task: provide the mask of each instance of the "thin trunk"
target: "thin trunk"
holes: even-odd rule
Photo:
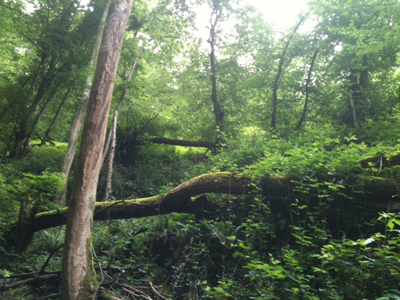
[[[68,211],[64,253],[62,277],[63,283],[63,300],[86,300],[94,298],[97,287],[96,275],[93,264],[91,233],[96,196],[96,191],[100,169],[105,137],[109,112],[111,103],[118,63],[120,56],[124,34],[132,7],[133,0],[114,0],[110,7],[99,54],[97,68],[89,99],[88,112],[83,133],[78,164],[74,179],[74,185],[71,197],[71,201]]]
[[[132,80],[133,75],[140,57],[142,52],[142,46],[141,48],[140,46],[139,51],[131,68],[129,76],[126,82],[126,85],[122,94],[121,95],[118,107],[117,109],[118,113],[120,112],[122,105],[128,89],[128,85]]]
[[[306,83],[306,95],[304,107],[302,115],[297,125],[296,129],[299,130],[305,120],[308,106],[309,98],[310,90],[309,92],[309,87],[310,85],[312,72],[315,62],[317,56],[319,51],[319,48],[317,48],[314,53],[308,72],[308,75]]]
[[[119,113],[120,111],[124,100],[128,89],[128,85],[131,81],[137,64],[142,52],[142,46],[141,48],[140,46],[139,51],[131,68],[129,76],[126,82],[126,85],[121,95],[119,103],[116,111]],[[112,135],[111,134],[112,131],[110,131],[110,132],[107,139],[105,148],[103,153],[104,153],[102,160],[102,164],[104,163],[105,157],[107,154],[109,150]]]
[[[218,0],[213,2],[213,11],[210,18],[210,36],[208,42],[210,45],[211,50],[210,53],[211,75],[212,93],[211,98],[212,98],[214,113],[216,120],[217,129],[221,131],[223,130],[224,113],[218,100],[217,85],[217,74],[215,63],[215,50],[216,28],[223,9],[219,7],[220,1]]]
[[[50,136],[49,136],[52,129],[60,113],[62,108],[66,101],[68,99],[71,92],[71,88],[68,88],[68,89],[60,104],[52,121],[50,125],[46,131],[44,137],[44,139],[51,140]]]
[[[350,110],[351,114],[352,124],[355,128],[357,125],[357,118],[355,106],[353,99],[353,97],[351,93],[350,92],[348,97]]]
[[[111,145],[110,152],[108,158],[108,167],[107,178],[106,189],[105,193],[104,202],[109,202],[109,199],[112,192],[112,184],[113,166],[115,153],[116,141],[116,132],[118,119],[118,115],[119,111],[118,110],[114,112],[114,115],[112,127],[110,132],[111,140]]]
[[[64,159],[63,165],[61,171],[65,176],[64,185],[64,189],[60,192],[57,195],[55,202],[63,207],[66,205],[66,197],[68,178],[69,174],[76,151],[80,131],[83,119],[87,108],[87,104],[89,99],[90,89],[92,85],[93,81],[94,73],[94,67],[98,57],[101,43],[106,20],[110,4],[110,0],[107,0],[101,20],[99,25],[98,34],[94,47],[90,63],[91,71],[90,69],[89,74],[86,79],[86,86],[82,95],[80,103],[75,118],[71,127],[70,135],[67,152]]]
[[[36,117],[27,134],[22,148],[21,151],[21,156],[25,156],[28,152],[31,139],[35,132],[38,126],[40,121],[44,115],[48,108],[51,102],[56,94],[58,90],[55,86],[51,92],[51,93]]]
[[[273,87],[273,111],[271,117],[271,126],[274,131],[276,128],[277,111],[278,107],[278,98],[277,94],[279,81],[283,71],[283,67],[286,56],[287,51],[292,40],[301,24],[302,24],[306,18],[302,17],[299,22],[294,29],[293,32],[286,43],[284,50],[280,58],[277,75],[276,75]]]

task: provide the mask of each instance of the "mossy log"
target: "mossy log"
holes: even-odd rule
[[[359,160],[359,162],[362,168],[367,168],[372,167],[380,169],[393,166],[400,165],[400,152],[395,152],[390,154],[370,156],[362,159],[363,160]]]
[[[224,206],[224,202],[211,203],[204,197],[194,197],[208,193],[214,193],[236,195],[244,195],[254,193],[262,194],[268,202],[273,214],[290,214],[292,203],[297,199],[302,203],[305,196],[295,188],[300,180],[286,176],[271,175],[260,178],[253,178],[246,174],[227,172],[219,172],[198,176],[176,187],[166,194],[145,198],[107,202],[99,202],[95,203],[94,220],[105,220],[138,218],[150,216],[155,216],[175,212],[195,214],[207,206],[213,205]],[[348,179],[345,189],[331,195],[330,207],[339,215],[341,209],[356,208],[359,213],[370,214],[376,214],[383,211],[388,212],[400,212],[400,201],[399,197],[400,181],[386,178],[373,178],[357,176],[352,179]],[[32,235],[37,231],[66,224],[67,208],[40,213],[36,215],[30,226]],[[321,190],[328,187],[321,186],[307,191],[307,202],[308,206],[314,206],[323,200],[319,197]],[[14,224],[8,227],[8,235],[19,236],[15,231],[18,227]],[[327,179],[321,179],[322,182]]]
[[[216,193],[238,195],[247,194],[257,186],[269,201],[273,211],[279,211],[290,206],[291,202],[300,195],[293,190],[294,183],[289,177],[273,175],[253,180],[250,176],[244,174],[227,172],[201,175],[178,186],[166,194],[152,197],[108,202],[97,202],[95,206],[94,220],[131,219],[166,214],[174,212],[189,213],[195,213],[197,200],[192,197],[208,193]],[[342,192],[347,194],[364,207],[365,211],[400,211],[399,190],[400,182],[392,179],[359,177],[362,183],[357,188],[351,187]],[[37,214],[31,226],[33,232],[66,224],[67,208],[59,210],[55,210]]]

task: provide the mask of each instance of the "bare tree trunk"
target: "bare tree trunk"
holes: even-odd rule
[[[63,300],[86,300],[93,299],[97,288],[97,284],[93,261],[91,232],[96,195],[96,191],[101,164],[102,157],[108,117],[111,103],[118,63],[125,31],[132,7],[133,0],[114,0],[110,7],[99,54],[97,68],[89,99],[88,112],[83,133],[78,164],[74,179],[74,185],[71,197],[71,202],[68,211],[65,244],[62,275],[63,285]]]
[[[276,75],[273,87],[273,111],[271,117],[271,126],[274,131],[276,128],[277,111],[278,105],[278,98],[277,94],[279,81],[283,71],[283,67],[286,56],[287,51],[292,40],[301,24],[302,24],[306,18],[302,17],[294,29],[293,32],[286,43],[284,50],[280,58],[277,75]]]
[[[349,105],[351,114],[352,124],[354,127],[357,126],[357,118],[355,106],[353,99],[352,93],[349,93],[348,99],[349,101]]]
[[[112,185],[113,165],[115,153],[116,141],[116,133],[118,118],[119,111],[117,109],[114,113],[114,115],[112,127],[110,132],[111,140],[111,146],[109,155],[108,160],[108,167],[107,178],[106,189],[104,198],[104,202],[109,202],[110,195],[112,192]]]
[[[50,133],[61,111],[61,110],[65,103],[67,99],[68,99],[71,92],[71,88],[68,88],[68,89],[59,106],[52,121],[50,125],[46,131],[44,135],[44,139],[51,140],[50,135]]]
[[[98,57],[103,34],[105,24],[110,4],[110,0],[107,0],[101,20],[99,25],[98,34],[94,47],[90,63],[91,71],[90,69],[89,74],[86,79],[86,87],[83,92],[79,106],[75,118],[71,127],[70,137],[68,145],[67,153],[66,153],[61,171],[65,176],[64,185],[64,189],[60,192],[57,195],[55,202],[60,205],[64,207],[66,204],[66,195],[68,179],[69,174],[71,167],[76,151],[80,130],[84,116],[86,111],[89,98],[90,89],[92,85],[94,74],[94,67]]]
[[[306,97],[303,112],[301,117],[297,125],[296,129],[299,130],[305,120],[308,106],[309,99],[309,95],[310,93],[309,89],[311,78],[312,72],[315,62],[317,56],[319,51],[319,48],[317,48],[314,53],[308,72],[308,75],[306,83]]]
[[[211,48],[210,55],[211,72],[212,94],[211,96],[213,104],[214,113],[216,120],[217,129],[221,131],[223,130],[224,113],[222,109],[218,100],[217,91],[217,77],[216,73],[215,60],[216,28],[220,17],[222,12],[222,8],[220,8],[220,0],[215,0],[217,1],[213,1],[213,10],[210,19],[210,36],[208,42]]]

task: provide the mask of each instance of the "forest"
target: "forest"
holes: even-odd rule
[[[376,299],[383,300],[400,299],[400,0],[308,0],[308,9],[298,14],[289,27],[279,28],[245,0],[0,0],[0,172],[0,299],[118,300],[123,299],[169,300],[304,299]]]

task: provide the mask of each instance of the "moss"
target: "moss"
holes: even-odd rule
[[[67,206],[66,208],[58,209],[44,212],[36,214],[36,217],[44,216],[48,215],[61,214],[66,214],[68,210]]]

